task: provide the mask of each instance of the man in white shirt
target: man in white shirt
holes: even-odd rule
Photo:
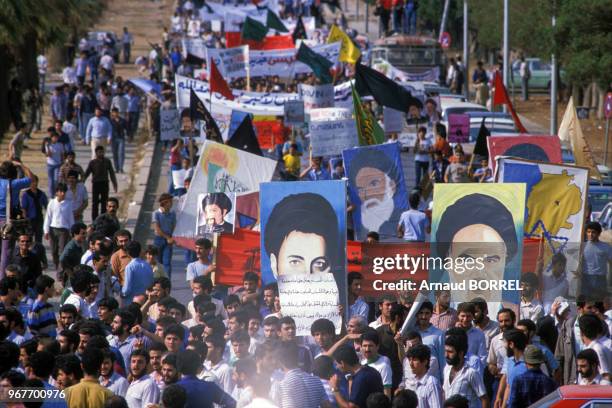
[[[65,246],[70,239],[70,228],[75,222],[72,202],[66,200],[67,185],[63,183],[57,183],[55,190],[56,197],[50,201],[47,207],[43,226],[44,236],[47,241],[51,241],[51,245],[53,260],[57,270],[59,266],[59,254],[63,252]]]
[[[86,298],[89,293],[92,279],[91,278],[91,272],[84,270],[79,270],[74,272],[74,273],[70,280],[73,292],[65,299],[64,305],[69,304],[74,305],[80,315],[84,319],[88,319],[93,317],[91,311],[85,298]]]
[[[131,51],[131,47],[133,43],[134,43],[132,34],[129,32],[127,27],[123,27],[123,34],[121,42],[122,42],[123,54],[123,60],[124,64],[128,64],[130,59]]]
[[[577,381],[578,385],[612,385],[611,382],[603,378],[599,371],[599,361],[597,353],[591,349],[587,349],[580,352],[576,357],[576,364],[579,375]]]
[[[544,313],[544,309],[541,303],[535,297],[537,288],[539,287],[539,279],[532,271],[521,275],[521,283],[522,287],[521,294],[521,298],[519,320],[525,319],[529,319],[536,323],[540,317],[543,317]]]
[[[99,380],[100,384],[101,385],[107,388],[115,394],[125,398],[129,383],[126,378],[116,373],[113,368],[116,356],[110,351],[103,351],[104,355],[104,359],[101,368]]]
[[[596,352],[599,362],[600,372],[603,378],[610,381],[612,373],[612,348],[610,345],[610,339],[603,335],[603,323],[595,314],[585,314],[578,319],[578,322],[582,340],[586,347],[586,348]]]
[[[361,365],[367,365],[377,370],[381,376],[385,394],[391,399],[392,384],[392,372],[389,358],[379,354],[380,339],[378,333],[373,330],[369,330],[361,336],[361,353],[363,357],[361,361]]]
[[[44,95],[45,89],[45,84],[46,76],[48,68],[48,61],[46,57],[42,54],[37,56],[37,65],[39,76],[40,95]]]
[[[217,379],[216,383],[220,387],[227,393],[231,393],[234,387],[234,383],[232,377],[232,369],[223,358],[223,356],[225,349],[225,342],[223,337],[215,336],[207,336],[205,341],[208,351],[204,365],[205,369],[213,373]]]
[[[468,345],[465,336],[451,335],[446,338],[445,343],[445,356],[447,365],[444,369],[443,379],[444,377],[443,389],[446,396],[451,396],[456,394],[460,394],[467,398],[469,402],[469,408],[479,408],[482,406],[488,406],[488,399],[482,377],[477,371],[469,367],[465,363],[465,356],[467,352]]]
[[[130,408],[145,407],[149,404],[155,404],[159,403],[160,397],[160,392],[158,387],[152,378],[146,373],[149,360],[148,354],[143,350],[137,350],[132,352],[130,359],[130,373],[133,379],[128,388],[125,397],[127,403]]]
[[[114,60],[112,56],[111,57],[110,52],[106,51],[100,60],[100,66],[104,69],[110,74],[108,75],[112,75],[114,67]]]
[[[418,345],[407,351],[407,358],[414,376],[414,383],[407,386],[407,388],[415,392],[419,400],[419,407],[424,408],[432,408],[441,407],[444,399],[443,397],[442,388],[438,379],[428,373],[431,354],[429,347],[425,345]]]

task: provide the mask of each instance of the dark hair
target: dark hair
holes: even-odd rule
[[[141,250],[141,246],[139,242],[134,240],[132,240],[127,244],[126,249],[127,252],[129,256],[133,258],[137,258],[140,256]]]
[[[129,408],[127,402],[124,397],[117,395],[112,395],[106,400],[104,404],[104,408]]]
[[[195,246],[198,246],[203,247],[206,249],[211,249],[212,247],[212,243],[209,239],[205,238],[200,238],[195,241]],[[231,203],[230,201],[230,205],[231,207]]]
[[[461,312],[465,313],[469,313],[473,315],[475,313],[475,309],[474,305],[470,302],[461,302],[457,307],[457,313],[461,313]]]
[[[513,343],[515,348],[521,351],[525,350],[528,342],[527,336],[521,331],[516,329],[511,329],[503,333],[503,339],[507,341],[508,343],[511,342]]]
[[[41,351],[35,352],[29,357],[29,362],[35,376],[46,380],[52,373],[54,368],[55,362],[55,358],[53,354],[47,351]]]
[[[147,245],[147,246],[145,250],[145,254],[149,254],[155,256],[157,256],[159,252],[158,248],[156,246],[152,245]]]
[[[340,362],[348,364],[350,366],[354,366],[359,364],[359,359],[353,347],[345,346],[341,346],[334,351],[333,356],[334,360],[340,363]]]
[[[392,408],[418,408],[418,398],[415,392],[411,390],[405,389],[401,389],[403,390],[398,391],[393,400],[392,404]]]
[[[170,384],[165,387],[162,393],[161,397],[162,405],[166,408],[182,408],[186,405],[187,401],[187,394],[184,388],[177,384]]]
[[[422,337],[420,333],[418,331],[414,330],[411,330],[407,332],[405,336],[405,340],[411,340],[418,339],[421,341],[422,341]]]
[[[459,394],[455,394],[446,399],[444,403],[444,408],[469,408],[469,400],[465,397],[464,396]]]
[[[7,295],[9,290],[15,290],[20,288],[18,279],[14,277],[5,277],[0,280],[0,294],[1,296],[5,296]]]
[[[521,319],[523,320],[519,320],[516,324],[516,326],[523,326],[527,328],[529,332],[535,333],[537,328],[536,324],[530,319]]]
[[[282,326],[283,324],[290,325],[296,325],[295,320],[290,316],[284,316],[280,319],[279,320],[279,325]]]
[[[14,343],[5,339],[4,341],[0,342],[0,372],[6,371],[12,368],[16,368],[19,364],[20,348]]]
[[[391,408],[391,402],[385,394],[381,392],[376,392],[369,395],[366,400],[366,408]]]
[[[281,342],[278,347],[277,354],[278,360],[285,369],[293,369],[298,367],[298,356],[299,352],[297,344],[294,342]]]
[[[78,357],[73,354],[65,354],[56,357],[55,364],[55,370],[56,372],[61,369],[65,374],[70,375],[74,375],[77,380],[80,380],[83,376],[83,374],[81,366],[81,362]]]
[[[380,337],[377,331],[372,329],[368,329],[367,331],[362,334],[360,338],[360,342],[366,341],[370,341],[374,343],[375,345],[379,346],[380,344]]]
[[[101,299],[98,304],[98,309],[102,307],[106,307],[110,311],[116,310],[119,306],[119,305],[116,299],[112,297],[107,297]]]
[[[335,335],[335,327],[333,322],[325,318],[321,318],[314,321],[311,327],[311,335],[314,336],[316,332],[322,332],[320,333]]]
[[[256,273],[251,271],[248,271],[244,273],[243,278],[243,282],[247,281],[250,282],[254,282],[257,284],[259,281],[259,277]]]
[[[213,193],[207,193],[203,199],[201,204],[203,209],[209,205],[217,205],[220,209],[225,210],[229,213],[232,208],[232,203],[229,197],[224,193],[218,192]]]
[[[438,223],[439,227],[436,233],[436,251],[439,256],[446,256],[449,252],[451,243],[453,238],[458,231],[467,226],[475,224],[484,224],[495,230],[502,238],[506,246],[506,251],[508,260],[512,259],[516,254],[518,250],[518,242],[516,233],[514,220],[509,210],[499,201],[495,198],[484,194],[474,193],[462,197],[446,209],[442,215]]]
[[[120,317],[121,321],[121,327],[126,326],[130,329],[135,325],[136,319],[133,313],[125,308],[119,310],[116,314],[116,316]]]
[[[257,370],[255,361],[251,358],[244,358],[242,359],[238,359],[235,363],[234,367],[237,373],[242,373],[246,374],[249,378],[253,378],[257,374]]]
[[[78,314],[78,311],[74,305],[70,304],[65,304],[61,306],[59,310],[59,315],[63,314],[61,313],[65,313],[72,314],[75,319]]]
[[[22,387],[26,379],[24,374],[18,371],[14,370],[10,369],[12,370],[4,371],[0,376],[0,380],[2,380],[7,379],[12,387]]]
[[[232,304],[236,303],[240,304],[240,299],[237,295],[233,294],[226,297],[223,302],[224,306],[225,307],[226,307]]]
[[[586,349],[579,352],[576,357],[576,360],[580,359],[584,359],[585,360],[592,366],[598,366],[599,364],[599,358],[596,351],[592,349]]]
[[[602,227],[600,223],[596,221],[591,221],[586,223],[585,231],[590,229],[600,233],[602,232]]]
[[[601,320],[596,316],[592,314],[588,313],[581,316],[578,320],[579,327],[581,334],[590,340],[594,340],[601,334],[602,328]]]
[[[409,196],[409,205],[411,209],[417,209],[421,199],[420,194],[417,192],[412,192]]]
[[[239,330],[232,334],[230,341],[232,343],[250,343],[251,340],[249,335],[247,331],[245,330]]]
[[[428,310],[433,311],[433,304],[429,301],[424,301],[421,305],[419,309],[419,312],[424,310]]]
[[[135,349],[130,355],[130,361],[133,357],[138,356],[142,356],[145,360],[146,364],[148,364],[150,360],[148,353],[143,349]]]
[[[91,283],[91,279],[92,273],[85,271],[76,271],[71,278],[71,282],[73,290],[76,293],[87,292],[90,287]]]
[[[200,357],[195,351],[189,350],[185,350],[178,353],[177,358],[177,370],[184,375],[192,376],[196,375],[201,364],[200,361]]]
[[[68,188],[67,185],[65,183],[61,182],[60,182],[56,185],[55,190],[55,192],[59,192],[58,191],[66,193]]]
[[[463,352],[465,357],[468,347],[468,342],[467,335],[462,336],[453,334],[452,335],[446,336],[445,343],[446,346],[450,346],[454,348],[457,353]]]
[[[80,222],[76,222],[78,223],[73,224],[70,229],[71,234],[73,237],[79,234],[82,230],[86,230],[88,228],[87,227],[84,223]]]
[[[95,330],[93,331],[97,333],[92,335],[87,343],[87,347],[94,347],[98,349],[105,350],[110,350],[110,346],[107,339],[106,338],[103,331],[100,333]],[[91,329],[90,327],[90,333],[89,331],[90,334],[92,329]]]
[[[380,234],[378,232],[374,231],[369,231],[366,237],[374,239],[376,242],[380,241]]]
[[[70,344],[76,347],[79,344],[80,340],[79,336],[77,332],[73,330],[66,329],[64,330],[60,331],[59,336],[67,337],[66,338]],[[72,306],[74,305],[69,305]]]
[[[328,380],[333,376],[335,372],[334,367],[334,362],[332,358],[326,355],[319,355],[313,362],[312,370],[314,375],[318,376],[320,378]]]
[[[428,346],[423,344],[419,344],[409,349],[406,353],[406,357],[410,358],[414,358],[422,362],[427,362],[428,367],[431,356],[431,351]]]
[[[263,287],[263,291],[261,292],[265,292],[267,290],[272,290],[276,296],[279,292],[278,289],[278,284],[275,282],[267,284]],[[350,272],[349,275],[350,277]]]
[[[280,320],[275,316],[267,316],[263,321],[262,325],[265,326],[275,326],[280,327]]]
[[[204,291],[208,291],[212,290],[213,286],[211,278],[207,276],[201,275],[194,278],[193,281],[194,285],[196,283],[201,285]]]
[[[516,321],[516,316],[515,312],[511,309],[507,308],[501,308],[497,313],[498,318],[500,314],[504,313],[508,313],[510,316],[513,323]]]
[[[95,152],[102,151],[104,151],[104,146],[99,145],[95,148]]]
[[[47,351],[54,355],[59,355],[61,350],[61,345],[56,339],[51,337],[47,335],[40,335],[39,333],[38,338],[38,345],[43,347],[42,351]]]
[[[184,340],[185,332],[182,326],[178,324],[174,324],[165,328],[163,333],[164,339],[169,335],[172,334],[176,335],[181,341]]]
[[[34,285],[35,292],[40,295],[44,293],[48,288],[53,287],[54,283],[55,283],[54,279],[47,275],[41,275],[36,278]]]
[[[93,347],[88,345],[83,352],[81,358],[82,367],[85,374],[93,376],[98,376],[100,372],[100,368],[102,363],[104,359],[104,355],[101,349]]]
[[[480,310],[485,314],[489,313],[488,312],[488,307],[487,302],[484,298],[480,297],[473,298],[470,302],[474,307],[479,309]],[[475,309],[474,312],[475,314]]]
[[[348,273],[347,278],[348,285],[349,287],[351,286],[353,281],[358,280],[363,280],[363,276],[361,273],[353,271]]]
[[[273,255],[278,256],[282,244],[289,234],[295,231],[300,232],[317,234],[325,239],[325,253],[330,262],[332,270],[338,265],[338,260],[340,256],[338,244],[339,240],[338,221],[335,211],[329,202],[322,195],[311,193],[300,193],[286,196],[275,205],[268,218],[267,224],[263,233],[265,250],[269,256]]]

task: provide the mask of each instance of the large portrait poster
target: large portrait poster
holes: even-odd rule
[[[368,146],[344,150],[343,155],[345,170],[348,177],[349,198],[353,208],[352,214],[356,240],[363,241],[371,230],[379,233],[381,240],[388,240],[396,237],[397,226],[402,212],[408,209],[407,195],[400,155],[400,143],[387,144]]]
[[[211,193],[198,194],[198,200],[197,223],[196,228],[198,236],[203,236],[215,233],[230,234],[234,233],[236,201],[236,193],[229,193],[215,192]]]
[[[520,136],[491,136],[487,138],[490,161],[490,166],[494,172],[496,168],[496,163],[495,158],[498,156],[507,156],[550,163],[562,164],[562,156],[560,142],[558,136],[546,136],[522,135]]]
[[[341,322],[338,306],[347,304],[346,277],[346,187],[344,181],[317,181],[313,182],[287,183],[283,182],[262,183],[260,187],[261,222],[261,267],[263,284],[278,281],[282,313],[295,319],[297,327],[297,335],[310,335],[310,326],[316,319],[323,318],[331,320],[339,333]]]
[[[434,258],[441,258],[442,264],[429,269],[429,282],[448,282],[455,285],[465,282],[466,288],[452,287],[451,301],[456,302],[470,301],[476,297],[482,297],[492,303],[505,301],[515,303],[519,302],[519,290],[493,290],[469,289],[470,281],[505,282],[520,280],[522,252],[525,193],[525,183],[499,184],[465,183],[467,184],[438,184],[434,185],[431,239],[431,252]]]

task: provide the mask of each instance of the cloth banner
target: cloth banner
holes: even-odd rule
[[[383,107],[383,117],[384,133],[399,133],[403,130],[405,122],[405,113],[388,107]]]
[[[356,125],[350,110],[342,108],[324,108],[310,110],[309,136],[312,148],[312,155],[318,156],[340,155],[344,149],[350,148],[359,145],[358,141]]]
[[[561,164],[562,160],[561,148],[559,138],[555,136],[520,135],[522,136],[491,136],[487,138],[490,161],[489,159],[489,165],[494,172],[496,168],[496,156],[509,156],[518,158],[543,162]]]
[[[249,65],[249,49],[248,45],[224,49],[207,48],[207,58],[208,60],[212,59],[215,63],[222,75],[226,78],[241,78],[246,76],[246,70]]]
[[[284,129],[282,119],[272,116],[255,115],[253,119],[253,125],[255,129],[260,148],[265,149],[270,149],[275,147],[278,143],[282,143],[285,139],[284,134]]]
[[[440,70],[438,66],[419,73],[410,73],[402,71],[394,66],[386,60],[381,61],[373,64],[372,68],[384,74],[389,78],[399,82],[413,82],[436,81],[440,78]]]
[[[230,47],[234,47],[246,44],[253,50],[281,50],[290,48],[294,46],[293,38],[290,34],[284,35],[266,36],[263,41],[243,40],[240,32],[225,32],[226,46]]]
[[[259,190],[259,183],[270,181],[276,167],[276,161],[256,155],[221,144],[206,140],[200,149],[201,153],[181,212],[179,212],[176,227],[172,236],[191,238],[196,237],[195,226],[198,206],[197,199],[200,194],[208,192],[232,192],[239,193]]]

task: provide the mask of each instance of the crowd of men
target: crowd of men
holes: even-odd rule
[[[47,166],[47,194],[39,188],[37,176],[20,160],[31,131],[40,128],[40,93],[35,87],[23,95],[27,107],[25,120],[14,111],[16,133],[9,145],[8,160],[0,165],[0,223],[3,227],[0,269],[0,385],[5,390],[23,387],[62,391],[64,398],[36,402],[13,402],[11,406],[126,407],[254,407],[309,408],[314,407],[371,408],[446,407],[450,408],[525,407],[565,384],[610,385],[612,370],[612,303],[579,296],[575,309],[562,297],[555,297],[543,306],[537,290],[551,284],[535,273],[524,274],[520,306],[489,311],[484,298],[451,306],[449,291],[436,292],[434,302],[412,303],[408,298],[387,295],[373,303],[361,297],[362,274],[352,271],[347,277],[349,303],[340,328],[324,318],[313,322],[310,336],[297,337],[294,318],[282,314],[277,284],[262,285],[258,273],[245,272],[242,285],[230,288],[213,284],[213,243],[205,238],[197,239],[194,252],[187,251],[185,276],[194,297],[185,305],[172,293],[172,233],[178,217],[172,205],[189,187],[189,176],[181,187],[169,182],[169,193],[162,194],[152,218],[153,244],[145,247],[118,221],[119,200],[109,196],[111,183],[117,192],[116,173],[124,172],[125,144],[135,142],[143,103],[140,92],[114,74],[115,40],[109,36],[98,50],[81,41],[75,65],[64,71],[65,84],[54,89],[49,101],[50,126],[41,147]],[[158,110],[174,106],[171,83],[174,73],[193,74],[193,67],[182,57],[174,40],[189,31],[195,4],[182,1],[161,44],[136,61],[151,78],[162,83],[162,102],[148,96],[146,104],[153,131],[159,127]],[[450,150],[443,126],[436,125],[436,144],[425,141],[425,130],[419,129],[415,151],[418,174],[431,173],[436,182],[486,181],[491,175],[469,172],[461,149]],[[299,166],[303,145],[294,139],[279,147],[278,159],[284,163],[283,179],[320,180],[343,177],[342,165],[328,171],[318,157],[305,170]],[[423,241],[428,223],[412,196],[410,212],[398,225],[398,235]],[[599,241],[600,225],[592,222],[586,228],[593,258],[588,267],[602,268],[599,260],[612,258],[610,246]],[[260,91],[292,92],[299,81],[314,81],[312,74],[285,85],[276,78],[264,78],[253,82]],[[417,1],[395,4],[394,25],[404,19],[406,32],[413,30]],[[191,168],[189,150],[178,140],[169,148],[171,169]],[[75,162],[76,143],[90,144],[92,157],[85,170]],[[121,48],[125,63],[130,61],[131,34],[125,28]],[[203,28],[196,34],[222,47],[222,38]],[[402,330],[410,308],[417,308],[415,325]],[[435,122],[436,109],[427,101],[423,117]],[[39,58],[39,71],[44,85],[47,59]],[[283,14],[292,15],[298,5],[287,2]],[[84,182],[92,176],[91,204]],[[92,222],[86,225],[84,214],[90,206]],[[381,20],[390,5],[381,3]],[[105,156],[107,145],[112,149],[112,161]],[[368,236],[368,242],[378,241],[375,233]],[[567,297],[567,287],[557,295]],[[53,265],[46,259],[49,248]]]

